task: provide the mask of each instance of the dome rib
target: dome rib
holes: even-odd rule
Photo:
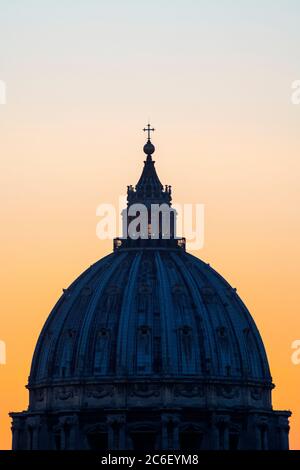
[[[215,287],[216,280],[209,275],[211,268],[199,260],[193,260],[193,266],[195,270],[199,271],[204,282],[203,286],[198,286],[198,290],[206,286],[213,286],[214,290],[214,294],[219,301],[211,305],[215,306],[215,308],[218,319],[215,323],[211,310],[206,306],[208,315],[211,319],[211,329],[217,349],[218,355],[219,373],[222,375],[226,375],[226,367],[231,365],[227,362],[235,363],[235,370],[239,369],[243,372],[242,350],[239,344],[239,338],[235,331],[230,315],[224,304],[224,300],[222,297],[222,290],[224,286],[221,286],[221,289]],[[222,330],[220,329],[225,328],[226,333],[226,341],[228,345],[227,348],[222,347],[221,340],[217,336],[217,332]],[[239,362],[236,363],[235,352],[239,355]],[[190,273],[194,278],[196,280],[193,268]],[[227,336],[230,335],[230,340]]]
[[[263,377],[271,381],[266,353],[258,330],[247,308],[236,293],[236,290],[232,288],[228,282],[216,271],[210,266],[205,265],[201,260],[197,260],[194,266],[202,272],[204,267],[207,280],[210,285],[216,285],[216,293],[220,298],[223,303],[227,303],[227,308],[224,308],[225,317],[229,318],[232,326],[232,332],[234,333],[240,356],[240,366],[245,376],[255,376],[255,370],[251,370],[253,365],[261,364],[261,371],[256,373],[256,377]],[[245,335],[244,332],[248,326],[251,332],[251,337],[255,339],[255,350],[248,348],[244,340]],[[226,289],[231,296],[229,301],[223,297]],[[248,373],[245,369],[245,364],[248,364]],[[252,357],[255,355],[255,359]]]
[[[77,278],[64,292],[50,313],[44,325],[39,337],[35,350],[31,366],[30,379],[46,377],[53,371],[49,369],[50,357],[55,355],[55,350],[57,346],[57,340],[60,336],[67,318],[72,307],[77,300],[82,288],[81,280],[84,279],[85,283],[89,283],[92,278],[100,272],[105,269],[105,265],[108,259],[114,255],[109,254],[92,265]],[[53,323],[55,323],[55,327],[51,328]],[[70,294],[70,300],[68,297]]]
[[[174,320],[174,316],[172,312],[172,308],[173,302],[170,293],[170,289],[163,262],[159,250],[155,254],[155,259],[157,267],[159,283],[159,296],[163,328],[162,330],[164,350],[165,355],[162,356],[163,362],[163,370],[167,375],[178,373],[178,353],[176,337],[174,333],[175,327]]]
[[[89,305],[88,309],[85,313],[84,317],[84,321],[81,329],[78,341],[78,348],[77,353],[76,362],[79,372],[84,373],[86,350],[89,345],[89,338],[90,328],[94,317],[97,311],[97,305],[100,298],[103,293],[106,284],[112,276],[113,272],[117,270],[126,256],[126,253],[120,253],[120,257],[114,259],[110,266],[105,273],[103,277],[100,277],[99,281],[95,287],[94,294]]]
[[[205,305],[202,300],[199,290],[197,288],[197,284],[194,279],[189,269],[186,269],[184,265],[180,256],[175,256],[174,253],[170,253],[171,258],[173,259],[176,265],[180,270],[185,280],[187,286],[189,286],[189,291],[195,305],[197,314],[199,315],[200,322],[203,323],[205,331],[204,339],[205,341],[205,345],[204,350],[206,355],[204,359],[205,369],[205,374],[209,376],[208,368],[208,364],[212,359],[216,359],[215,354],[214,348],[211,336],[209,333],[212,327],[210,319]],[[215,362],[212,365],[215,370],[219,366]]]
[[[117,351],[117,355],[116,359],[117,363],[117,371],[122,374],[126,375],[132,371],[132,360],[131,355],[128,355],[128,351],[132,352],[132,344],[128,345],[128,336],[131,344],[133,331],[132,317],[134,309],[132,308],[134,299],[135,289],[137,281],[137,273],[140,265],[142,254],[141,252],[136,252],[130,271],[122,304],[120,316],[120,320],[118,330]]]

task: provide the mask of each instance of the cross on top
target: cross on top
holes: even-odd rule
[[[150,140],[151,136],[151,132],[154,132],[155,130],[155,129],[150,127],[152,126],[148,123],[147,127],[142,130],[145,132],[147,131],[148,135],[148,140]]]

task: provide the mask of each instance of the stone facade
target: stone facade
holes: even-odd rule
[[[137,450],[141,451],[162,450],[181,450],[185,451],[196,450],[284,450],[288,449],[288,439],[289,427],[288,422],[289,412],[283,412],[248,410],[238,409],[234,411],[220,408],[216,411],[205,409],[185,408],[170,409],[148,408],[138,409],[97,409],[86,411],[80,410],[47,412],[42,414],[28,413],[13,415],[14,420],[13,429],[13,449],[33,449],[57,450],[86,449],[103,451],[108,450]]]

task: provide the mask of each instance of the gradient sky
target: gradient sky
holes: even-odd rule
[[[135,184],[142,169],[144,136],[141,130],[149,118],[157,129],[154,136],[156,167],[163,183],[172,184],[176,203],[205,203],[205,248],[194,254],[211,263],[238,291],[253,315],[264,339],[276,388],[273,395],[274,408],[293,410],[290,441],[293,448],[300,448],[300,367],[291,363],[291,342],[300,338],[299,302],[300,175],[299,144],[300,105],[291,105],[291,83],[300,77],[300,0],[268,1],[190,0],[116,1],[0,0],[0,78],[7,83],[7,105],[0,105],[1,297],[0,338],[7,343],[7,365],[0,367],[0,448],[10,448],[11,441],[8,411],[26,409],[28,396],[25,389],[33,350],[39,331],[62,290],[90,264],[110,251],[111,243],[96,239],[96,207],[103,202],[116,202],[128,184]]]

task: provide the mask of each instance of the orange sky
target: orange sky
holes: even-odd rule
[[[275,383],[274,404],[276,408],[293,410],[291,443],[294,448],[299,448],[300,410],[298,395],[300,383],[300,368],[291,363],[291,342],[300,337],[298,271],[300,250],[298,243],[300,228],[295,217],[299,202],[297,175],[296,145],[289,148],[289,159],[285,154],[279,139],[257,137],[254,145],[252,135],[244,131],[229,148],[224,129],[207,129],[207,133],[217,133],[217,140],[208,135],[199,138],[191,133],[185,144],[182,136],[176,145],[172,139],[172,130],[160,125],[155,141],[157,145],[156,164],[162,181],[173,184],[174,200],[180,202],[203,202],[205,206],[205,248],[194,254],[209,262],[235,286],[256,320],[265,342]],[[80,272],[111,249],[111,242],[100,242],[95,235],[97,220],[95,213],[97,205],[102,202],[115,202],[127,184],[136,182],[142,167],[143,155],[141,149],[144,139],[135,129],[124,143],[115,142],[105,135],[105,159],[100,158],[104,139],[93,137],[94,148],[84,149],[84,145],[66,138],[64,144],[47,131],[36,140],[31,135],[19,133],[15,144],[4,142],[9,159],[2,173],[2,190],[6,197],[2,212],[1,253],[2,264],[1,277],[2,295],[1,338],[7,342],[7,366],[0,366],[1,382],[1,448],[10,448],[8,410],[23,410],[27,404],[27,393],[25,389],[33,349],[39,332],[48,313],[62,291]],[[258,148],[262,156],[260,160],[254,155]],[[22,159],[23,148],[30,157]]]
[[[19,1],[5,7],[0,20],[0,29],[5,41],[0,41],[0,79],[7,81],[7,104],[0,107],[1,290],[0,338],[7,345],[7,364],[0,367],[0,449],[11,448],[9,410],[20,411],[27,406],[26,384],[34,346],[43,323],[62,290],[89,265],[111,250],[111,242],[100,242],[96,236],[96,207],[103,202],[116,203],[128,184],[136,184],[142,168],[144,135],[141,131],[149,116],[156,130],[154,137],[156,166],[163,184],[172,184],[175,203],[205,203],[205,245],[201,251],[193,253],[208,262],[236,288],[255,319],[265,343],[276,388],[273,394],[274,408],[293,410],[290,439],[291,447],[300,449],[300,367],[291,363],[291,342],[300,338],[299,289],[300,236],[299,133],[300,106],[292,105],[290,100],[291,84],[300,74],[296,59],[299,31],[297,18],[287,6],[298,8],[293,0],[285,2],[285,10],[279,8],[279,2],[250,2],[246,8],[234,7],[226,0],[227,10],[216,1],[201,7],[192,2],[172,2],[172,10],[154,1],[146,22],[143,2],[111,2],[101,9],[98,1],[72,2],[72,12],[65,2],[45,1],[43,6],[30,0],[25,8]],[[145,28],[150,24],[154,27],[150,36]]]

